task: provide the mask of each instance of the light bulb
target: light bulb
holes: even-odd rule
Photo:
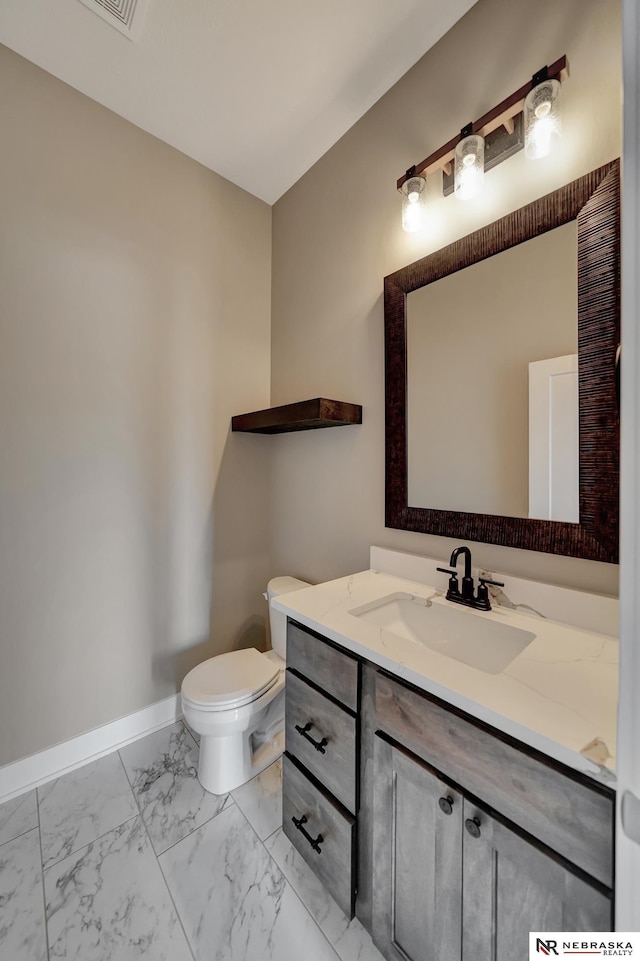
[[[457,145],[455,151],[455,169],[454,173],[455,195],[460,199],[470,199],[478,195],[482,188],[484,179],[484,138],[476,134],[471,134],[460,141]]]
[[[407,232],[417,232],[423,227],[426,219],[425,193],[426,179],[421,176],[414,176],[405,181],[402,187],[402,227]]]
[[[525,141],[525,154],[530,159],[539,159],[548,155],[552,148],[554,140],[558,139],[561,130],[559,104],[560,83],[556,80],[546,80],[534,87],[525,98],[524,111]]]

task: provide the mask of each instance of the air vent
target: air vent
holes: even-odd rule
[[[79,0],[83,5],[91,10],[107,23],[132,40],[139,40],[142,26],[146,11],[148,0]]]

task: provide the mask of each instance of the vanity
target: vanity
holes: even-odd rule
[[[614,925],[615,748],[617,697],[617,612],[615,600],[525,581],[473,571],[468,546],[451,553],[450,569],[462,552],[467,558],[462,582],[439,561],[372,548],[370,570],[274,599],[274,606],[288,616],[286,750],[283,762],[283,831],[349,918],[356,915],[388,961],[528,961],[530,931],[611,931]],[[618,547],[619,166],[615,161],[384,278],[386,412],[385,527],[616,564]],[[456,430],[442,414],[447,402],[455,413]]]
[[[445,591],[372,570],[289,595],[275,604],[288,613],[286,752],[283,761],[283,830],[349,918],[356,914],[386,959],[527,961],[529,931],[612,930],[615,779],[610,767],[590,761],[573,746],[611,724],[605,736],[610,740],[615,726],[615,639],[495,606],[489,613],[459,610],[444,598]],[[584,720],[576,723],[571,705],[558,706],[557,683],[573,685],[567,699],[590,695],[590,670],[602,674],[602,705],[586,708]],[[545,683],[556,701],[549,723],[535,714],[543,709]],[[490,651],[484,666],[469,638],[477,634],[477,649]],[[493,652],[488,638],[499,637]],[[449,655],[441,646],[448,636]],[[562,713],[566,728],[557,730]]]

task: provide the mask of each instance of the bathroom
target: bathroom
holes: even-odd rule
[[[263,593],[271,576],[292,575],[315,584],[368,569],[371,545],[438,559],[444,567],[461,539],[385,527],[384,276],[621,156],[621,6],[614,0],[566,0],[562,4],[479,0],[387,93],[382,79],[378,101],[280,197],[277,183],[266,201],[235,185],[232,169],[214,173],[34,65],[55,71],[28,43],[34,26],[13,1],[0,5],[0,112],[3,122],[0,292],[2,424],[0,626],[0,787],[10,765],[37,759],[20,782],[26,791],[76,764],[58,747],[82,741],[87,760],[177,718],[179,684],[191,668],[217,653],[265,645],[267,616]],[[440,196],[435,181],[427,185],[433,213],[425,235],[402,232],[396,178],[524,83],[537,68],[565,54],[572,70],[563,88],[563,140],[554,160],[531,165],[520,152],[487,174],[483,195],[468,205]],[[473,564],[489,571],[592,593],[618,596],[618,566],[612,563],[474,542]],[[321,396],[363,405],[363,425],[269,436],[229,432],[236,414]],[[452,443],[469,412],[457,409],[454,395],[437,407],[450,422]],[[330,949],[347,961],[350,930],[335,919]],[[111,726],[149,710],[139,731]],[[620,569],[634,595],[632,549]],[[629,900],[621,931],[640,927]],[[617,907],[622,911],[626,891],[618,884]],[[309,115],[307,137],[312,138],[316,118]]]

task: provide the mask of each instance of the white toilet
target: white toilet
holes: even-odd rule
[[[284,702],[286,639],[286,616],[270,607],[272,597],[311,586],[306,582],[286,575],[270,580],[267,587],[272,649],[264,654],[253,648],[225,653],[209,659],[192,669],[183,680],[181,691],[183,713],[186,721],[200,737],[198,778],[205,790],[217,794],[224,794],[251,779],[280,756],[284,748]]]

